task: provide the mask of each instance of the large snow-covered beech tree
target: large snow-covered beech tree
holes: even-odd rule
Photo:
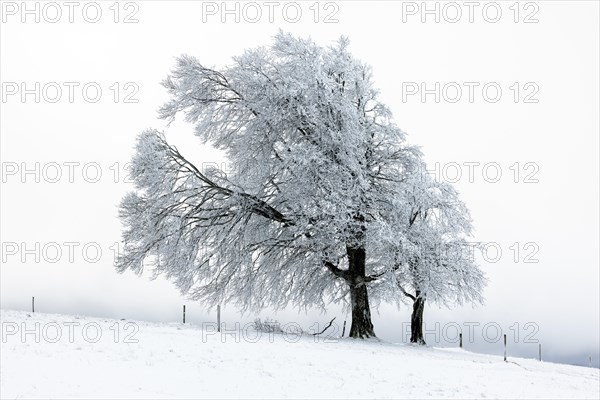
[[[195,133],[204,142],[224,151],[233,167],[228,173],[198,168],[175,147],[168,143],[164,134],[155,130],[148,130],[139,136],[131,172],[136,188],[121,201],[120,216],[125,226],[123,235],[124,249],[116,267],[121,271],[132,270],[140,273],[146,268],[173,281],[183,293],[210,306],[223,302],[232,303],[244,310],[293,305],[299,307],[325,307],[328,302],[343,302],[350,307],[352,315],[351,338],[374,337],[367,286],[384,277],[385,267],[367,260],[380,258],[369,248],[385,224],[391,199],[404,196],[402,183],[419,159],[419,152],[404,142],[404,133],[392,123],[389,110],[377,100],[377,93],[372,84],[370,68],[349,55],[347,39],[342,38],[335,46],[323,48],[310,41],[279,32],[271,46],[247,51],[221,70],[206,67],[193,57],[185,55],[178,58],[176,67],[164,82],[171,98],[161,109],[160,116],[171,121],[181,114],[186,121],[195,125]]]
[[[486,283],[486,278],[475,262],[473,255],[474,247],[465,240],[471,234],[472,226],[468,209],[458,197],[457,191],[449,184],[436,181],[427,174],[424,164],[402,182],[405,196],[397,198],[398,204],[392,205],[388,222],[395,221],[384,226],[390,230],[382,237],[379,252],[385,255],[385,260],[379,260],[391,266],[391,286],[395,285],[399,291],[400,298],[408,300],[412,305],[410,342],[420,344],[426,344],[422,330],[424,309],[426,300],[443,305],[460,304],[465,302],[478,303],[483,302],[482,291]]]

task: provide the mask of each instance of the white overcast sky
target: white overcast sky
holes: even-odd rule
[[[168,129],[155,111],[168,98],[160,83],[174,65],[174,57],[187,52],[209,66],[221,67],[245,49],[268,44],[279,28],[328,46],[341,35],[350,37],[352,54],[370,64],[383,101],[392,109],[397,124],[408,133],[410,142],[421,146],[432,169],[437,165],[440,179],[453,180],[472,213],[476,230],[472,241],[495,243],[480,264],[489,277],[485,306],[444,309],[429,305],[425,313],[426,328],[450,322],[496,323],[508,334],[519,332],[518,354],[535,357],[538,345],[524,342],[524,336],[532,332],[553,359],[582,363],[592,354],[596,366],[599,354],[599,105],[599,3],[595,1],[475,2],[471,10],[465,3],[427,2],[428,10],[439,10],[439,23],[435,14],[423,14],[422,2],[373,1],[238,3],[239,13],[223,14],[223,2],[178,1],[75,2],[71,8],[63,2],[26,2],[27,14],[21,2],[2,1],[0,76],[2,82],[1,127],[2,190],[1,195],[1,230],[2,252],[0,299],[2,308],[29,309],[32,295],[39,311],[157,320],[179,320],[181,305],[187,302],[168,282],[115,272],[112,264],[114,244],[120,241],[121,226],[117,218],[117,203],[132,186],[126,182],[126,163],[130,160],[136,136],[147,127],[166,129],[167,138],[198,164],[224,161],[220,154],[199,144],[189,124],[175,123]],[[409,308],[381,307],[375,318],[375,331],[385,340],[400,341],[401,324],[409,322]],[[284,311],[275,316],[282,321],[299,321],[307,327],[313,322],[346,317],[334,306],[327,313]],[[190,320],[200,322],[212,318],[201,305],[188,302]],[[476,329],[474,349],[500,353],[500,343],[486,343]],[[235,309],[225,308],[225,322],[241,320]],[[434,90],[439,82],[439,103],[432,92],[421,98],[421,89]],[[103,91],[97,102],[91,102],[98,86]],[[237,3],[227,2],[227,8],[234,11]],[[457,86],[463,95],[454,102]]]

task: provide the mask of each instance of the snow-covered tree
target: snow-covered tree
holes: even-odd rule
[[[224,151],[234,168],[228,173],[216,170],[203,171],[193,164],[158,131],[148,130],[139,136],[131,170],[136,189],[122,200],[120,215],[124,224],[124,253],[116,264],[119,271],[132,270],[140,273],[146,268],[173,281],[182,292],[209,305],[226,302],[235,304],[243,309],[280,308],[288,305],[325,307],[329,301],[348,303],[352,313],[351,337],[362,338],[375,336],[371,318],[367,286],[383,279],[389,268],[374,261],[383,258],[380,233],[389,228],[390,204],[402,208],[405,188],[402,184],[419,159],[419,152],[404,143],[404,133],[393,124],[389,110],[377,100],[377,93],[372,84],[370,68],[349,55],[347,40],[342,38],[335,46],[323,48],[310,41],[279,33],[271,46],[249,50],[233,60],[233,64],[219,71],[208,68],[191,56],[179,56],[176,67],[164,83],[172,98],[161,110],[161,117],[170,120],[181,114],[195,126],[195,133],[204,142]]]
[[[396,199],[397,203],[390,208],[390,224],[385,226],[389,230],[382,241],[379,251],[388,258],[379,262],[390,264],[392,274],[391,285],[397,285],[401,298],[409,300],[413,308],[411,316],[411,343],[425,344],[422,327],[424,307],[427,300],[442,305],[461,304],[465,302],[479,303],[483,302],[482,291],[486,283],[485,276],[475,262],[473,255],[474,248],[466,240],[472,231],[471,219],[467,208],[460,200],[455,189],[449,184],[435,181],[425,172],[426,168],[423,164],[403,181],[404,196]]]

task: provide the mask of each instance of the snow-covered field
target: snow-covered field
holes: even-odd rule
[[[467,352],[457,349],[424,348],[373,341],[366,342],[347,339],[331,341],[304,337],[261,334],[249,330],[239,336],[215,334],[209,328],[171,323],[163,324],[60,315],[1,310],[2,338],[0,357],[0,398],[282,398],[546,398],[600,398],[600,370],[596,369],[511,358],[507,364],[501,357]]]

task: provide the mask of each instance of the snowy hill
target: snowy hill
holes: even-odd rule
[[[75,397],[116,398],[365,398],[600,398],[600,371],[596,369],[513,358],[506,362],[500,357],[467,352],[459,349],[423,348],[372,341],[365,342],[346,339],[331,341],[304,337],[261,334],[248,330],[240,336],[216,334],[202,327],[170,323],[165,324],[1,310],[2,338],[0,357],[0,398],[71,398]]]

